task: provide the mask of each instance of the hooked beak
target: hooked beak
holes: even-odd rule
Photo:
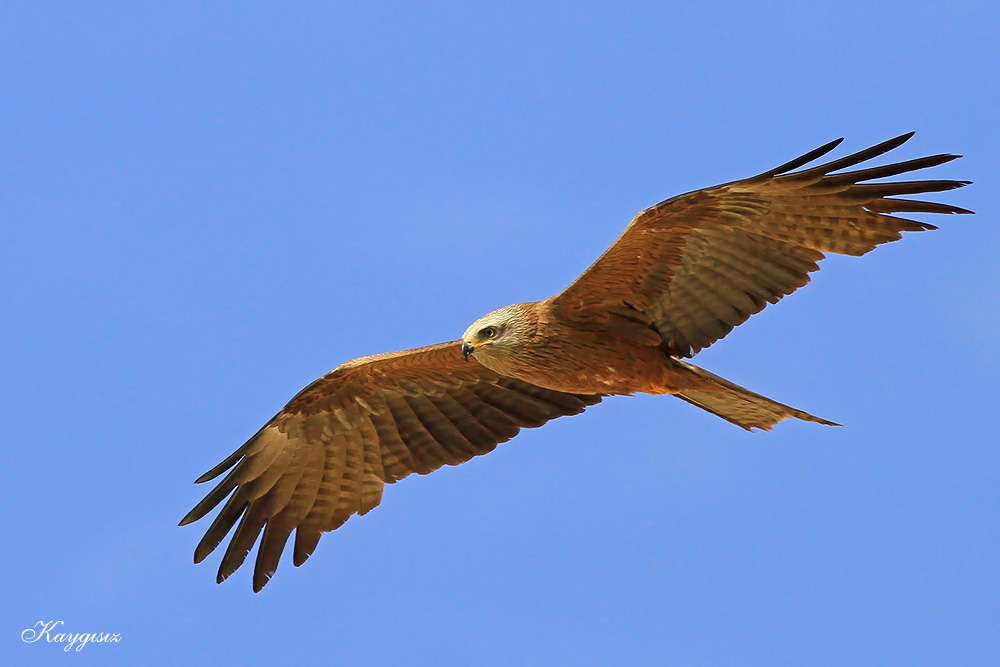
[[[463,341],[461,348],[463,357],[467,362],[470,355],[475,349],[475,348],[471,343]]]

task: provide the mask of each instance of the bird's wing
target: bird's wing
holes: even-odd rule
[[[575,321],[594,321],[625,309],[642,314],[640,320],[652,324],[662,336],[662,348],[674,356],[690,356],[721,338],[752,315],[806,284],[826,252],[861,256],[883,243],[900,239],[902,231],[935,230],[935,226],[890,214],[899,213],[971,213],[955,206],[895,197],[950,190],[968,184],[964,181],[930,180],[864,183],[950,162],[959,155],[938,155],[850,171],[843,171],[897,148],[913,135],[909,133],[859,152],[821,165],[795,171],[833,150],[842,140],[834,141],[770,171],[748,179],[680,195],[639,213],[615,243],[577,280],[548,302],[556,312]]]
[[[240,567],[263,529],[253,577],[254,590],[260,590],[274,572],[287,539],[295,529],[294,565],[301,565],[315,549],[322,532],[334,530],[355,514],[364,514],[379,504],[385,482],[392,483],[412,473],[426,474],[445,465],[456,465],[487,452],[516,435],[521,427],[537,427],[556,417],[577,414],[601,400],[601,396],[560,393],[496,374],[474,361],[464,361],[457,341],[412,350],[361,358],[344,364],[306,387],[242,447],[196,481],[201,484],[233,468],[181,522],[181,526],[202,518],[229,497],[195,550],[195,562],[200,562],[219,545],[239,518],[239,524],[222,560],[217,578],[221,582]]]

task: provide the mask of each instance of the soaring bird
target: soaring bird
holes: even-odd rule
[[[246,443],[195,482],[202,483],[230,471],[181,521],[181,526],[198,520],[226,501],[195,550],[195,563],[207,557],[240,521],[218,568],[219,583],[239,569],[263,530],[253,575],[253,589],[258,592],[273,575],[289,536],[295,531],[293,562],[298,567],[313,553],[323,532],[335,530],[355,514],[363,515],[381,503],[384,484],[467,461],[514,437],[522,427],[537,427],[556,417],[577,414],[609,395],[672,394],[745,429],[769,429],[782,419],[793,418],[830,425],[834,423],[759,395],[685,361],[755,314],[806,284],[826,252],[860,256],[908,231],[932,230],[935,226],[895,215],[899,213],[970,214],[953,205],[897,197],[950,190],[966,185],[968,181],[940,180],[869,182],[947,163],[960,156],[947,154],[847,170],[901,146],[911,133],[818,166],[802,168],[833,150],[840,139],[754,177],[680,195],[638,213],[614,244],[564,291],[543,301],[510,305],[478,318],[457,341],[355,359],[337,367],[302,390]]]

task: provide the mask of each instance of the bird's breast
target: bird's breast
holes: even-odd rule
[[[665,361],[663,353],[654,347],[624,345],[602,340],[598,336],[579,336],[543,340],[522,347],[510,355],[493,355],[479,361],[496,372],[556,391],[584,394],[628,394],[645,391],[662,383]]]

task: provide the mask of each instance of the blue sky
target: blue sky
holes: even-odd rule
[[[998,375],[1000,368],[998,177],[1000,170],[1000,15],[993,3],[520,3],[504,6],[372,2],[350,6],[334,3],[6,4],[0,11],[0,326],[3,495],[3,661],[19,664],[289,663],[380,664],[986,664],[1000,661]],[[758,392],[844,424],[841,429],[791,422],[753,435],[670,397],[619,398],[521,435],[484,458],[388,487],[382,507],[324,537],[312,559],[298,570],[285,561],[262,594],[252,594],[248,568],[217,587],[218,552],[198,567],[190,559],[207,522],[179,529],[177,522],[206,491],[191,482],[235,449],[307,382],[352,357],[455,339],[475,317],[502,305],[550,296],[572,280],[614,240],[634,213],[674,194],[758,173],[841,135],[854,150],[914,129],[899,158],[954,151],[967,157],[934,173],[977,183],[941,198],[979,214],[934,220],[940,231],[914,235],[865,257],[828,259],[810,286],[757,316],[696,358],[696,363]],[[23,644],[20,632],[41,620],[62,620],[68,632],[120,632],[121,643],[88,646],[68,659],[56,644]]]

